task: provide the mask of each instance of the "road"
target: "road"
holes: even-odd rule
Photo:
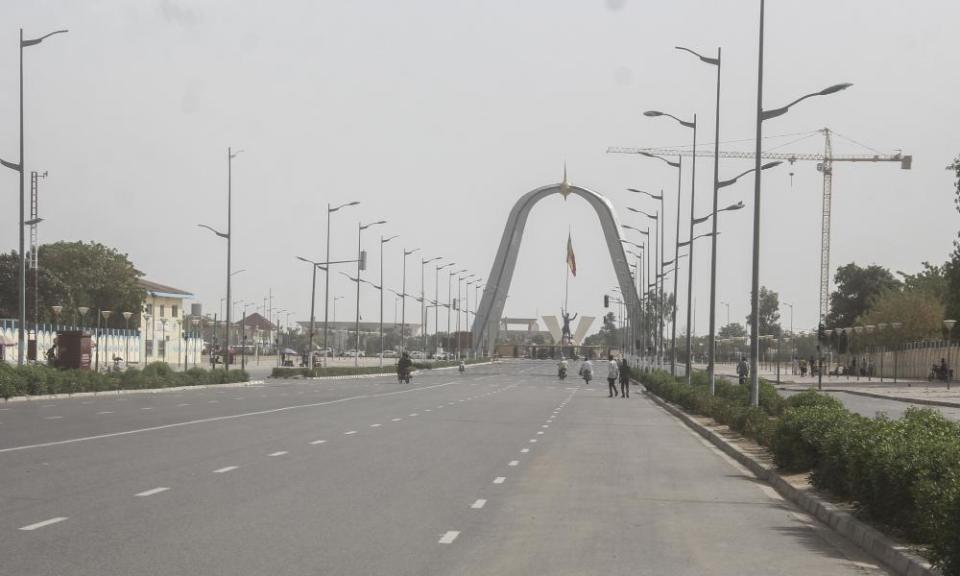
[[[355,380],[267,381],[265,385],[6,404],[0,414],[0,573],[5,576],[52,575],[301,575],[310,574],[469,575],[592,574],[706,575],[885,574],[851,544],[806,516],[636,391],[629,400],[607,398],[605,382],[556,381],[553,363],[532,361],[472,367],[463,375],[445,369],[418,376],[409,387],[386,377]]]

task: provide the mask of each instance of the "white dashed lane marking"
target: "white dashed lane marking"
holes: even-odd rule
[[[483,508],[486,503],[486,499],[477,499],[471,506],[472,509],[479,509]]]
[[[394,418],[390,421],[394,422],[398,422],[402,420],[402,418]]]
[[[448,531],[441,537],[438,543],[443,544],[450,544],[459,536],[460,532],[458,531]]]
[[[48,416],[46,417],[43,418],[49,420],[54,420],[61,419],[64,417],[62,416]]]
[[[357,431],[353,430],[352,431],[348,431],[343,434],[345,435],[352,435],[357,433]]]
[[[504,477],[496,477],[493,481],[494,484],[502,484],[504,483],[506,478]]]
[[[112,411],[101,411],[96,413],[99,415],[111,414],[114,412]]]
[[[228,466],[213,471],[213,473],[217,474],[221,474],[229,472],[238,469],[238,466]]]
[[[47,526],[61,522],[67,519],[67,517],[57,517],[39,522],[25,526],[18,529],[24,531],[31,531]]]
[[[154,495],[169,490],[169,487],[158,487],[138,493],[134,496],[141,497],[146,497]]]
[[[379,423],[374,423],[376,424],[371,424],[370,427],[373,428],[379,427],[382,425]]]
[[[273,457],[280,456],[288,454],[288,452],[286,451],[279,451],[269,454],[270,457]]]
[[[522,450],[521,448],[521,453],[529,453],[530,448],[523,448]]]
[[[311,445],[317,445],[321,444],[326,443],[326,440],[315,440],[308,443]]]
[[[517,466],[519,463],[519,461],[517,460],[513,460],[508,463],[508,466]]]

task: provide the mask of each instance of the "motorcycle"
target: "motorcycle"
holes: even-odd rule
[[[566,378],[567,374],[567,370],[565,366],[561,366],[558,371],[558,375],[560,380],[564,380]]]
[[[465,371],[465,364],[462,360],[459,364],[458,369],[460,373],[466,372]]]
[[[397,376],[398,374],[398,383],[404,383],[409,384],[412,379],[411,370],[407,369],[398,369]]]

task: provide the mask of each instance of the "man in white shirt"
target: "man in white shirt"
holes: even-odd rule
[[[607,378],[610,392],[609,397],[615,397],[618,395],[617,384],[619,376],[619,366],[611,353],[608,357],[608,371]]]

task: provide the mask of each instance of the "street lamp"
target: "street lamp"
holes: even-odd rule
[[[421,258],[421,311],[422,333],[422,350],[426,359],[427,353],[427,323],[428,325],[425,291],[425,266],[429,263],[438,261],[442,259],[442,257],[435,257],[428,259]]]
[[[750,367],[751,389],[751,405],[759,406],[759,380],[757,372],[759,353],[758,337],[759,333],[759,277],[760,243],[761,189],[762,121],[785,114],[789,108],[803,100],[815,96],[832,94],[850,87],[849,83],[837,84],[820,91],[803,96],[783,107],[765,111],[763,107],[763,64],[765,0],[760,0],[760,10],[756,122],[755,151],[754,222],[752,263],[751,308],[752,320],[750,329],[751,339],[751,363]]]
[[[654,117],[666,116],[672,118],[682,126],[692,129],[693,133],[691,189],[691,207],[690,216],[691,220],[689,237],[694,237],[693,222],[695,210],[696,156],[697,134],[697,117],[695,113],[692,121],[684,121],[673,115],[654,110],[644,112],[644,116]],[[691,334],[689,329],[691,324],[692,306],[693,252],[693,247],[691,243],[689,253],[690,257],[688,261],[687,320],[686,349],[691,350]],[[691,366],[690,355],[688,352],[686,363],[686,375],[687,383],[691,384]],[[675,373],[675,343],[673,347],[672,369]],[[675,274],[675,284],[678,276]]]
[[[411,250],[403,250],[402,283],[402,290],[401,319],[401,352],[406,351],[405,344],[405,334],[406,330],[405,319],[405,306],[407,294],[406,291],[406,265],[407,257],[419,251],[419,247]]]
[[[230,299],[231,289],[231,279],[233,275],[230,270],[231,264],[231,257],[230,259],[231,247],[230,232],[221,232],[206,224],[198,224],[199,227],[209,230],[219,237],[227,240],[227,287],[225,329],[225,342],[226,352],[224,360],[225,370],[229,370],[230,323],[232,304]]]
[[[313,368],[313,357],[315,325],[315,303],[316,281],[316,275],[318,267],[326,272],[326,268],[320,263],[297,255],[298,260],[308,263],[312,265],[312,279],[311,298],[310,315],[308,352],[309,356],[310,368]]]
[[[86,306],[81,306],[76,309],[81,314],[81,333],[85,327],[85,318],[90,308]]]
[[[387,220],[380,220],[366,224],[358,224],[357,280],[356,293],[356,313],[355,324],[356,332],[355,367],[359,367],[360,343],[360,280],[361,272],[366,269],[366,264],[364,254],[361,248],[361,241],[362,231],[374,226],[385,224]]]
[[[23,48],[38,44],[50,36],[68,32],[68,30],[58,30],[35,39],[24,40],[23,35],[22,27],[20,31],[19,55],[19,163],[14,163],[0,159],[0,164],[19,173],[19,252],[18,345],[18,366],[24,365],[26,338],[25,334],[26,312],[26,269],[25,246],[25,228],[27,224],[25,220],[25,203],[24,180],[25,167],[24,148],[24,116],[23,77]]]
[[[950,369],[951,361],[951,338],[952,330],[957,321],[952,319],[945,319],[943,323],[946,329],[947,335],[947,374],[944,375],[947,379],[947,389],[950,389],[952,378],[952,370]]]
[[[439,264],[435,265],[435,299],[437,305],[435,309],[435,350],[440,348],[438,325],[439,317],[439,271],[446,268],[457,265],[455,262],[449,262],[441,266]],[[448,310],[448,318],[449,316],[449,308]],[[444,352],[448,352],[445,349]]]
[[[699,224],[711,219],[714,215],[720,212],[727,211],[732,211],[741,209],[745,207],[744,203],[742,201],[732,204],[724,208],[718,209],[713,212],[702,217],[694,219],[694,224]]]
[[[395,235],[385,238],[381,234],[380,241],[380,274],[379,283],[380,309],[379,320],[380,346],[379,367],[383,366],[384,341],[383,320],[383,290],[384,286],[383,271],[383,254],[384,244],[398,237],[398,235]]]
[[[130,336],[129,331],[129,321],[133,314],[134,313],[125,311],[121,313],[125,321],[125,328],[126,332],[124,340],[125,340],[125,361],[129,363],[129,340]]]
[[[664,236],[665,232],[666,216],[663,190],[659,195],[643,190],[628,188],[628,191],[645,195],[660,202],[660,209],[655,217],[640,210],[628,208],[628,209],[642,214],[657,221],[657,228],[660,232],[655,232],[654,260],[663,260],[665,253],[665,245]],[[679,243],[679,227],[682,167],[681,163],[682,157],[678,157],[677,163],[663,157],[647,152],[640,152],[644,156],[657,159],[678,170],[677,191],[677,227],[676,242]],[[659,308],[657,329],[659,345],[655,340],[660,355],[659,358],[662,362],[663,340],[663,288],[661,280],[659,287],[659,296],[657,304]],[[675,314],[674,316],[674,329],[675,327]],[[661,226],[661,214],[663,221]],[[676,285],[673,290],[676,291]]]
[[[326,262],[330,261],[331,214],[345,207],[357,206],[361,203],[357,201],[352,201],[333,207],[328,203],[327,206],[327,228],[326,251]],[[323,343],[325,351],[324,356],[324,366],[327,365],[326,352],[328,345],[327,337],[328,333],[328,321],[329,317],[328,312],[329,303],[330,275],[328,270],[325,274],[325,291],[324,314],[324,336]]]

